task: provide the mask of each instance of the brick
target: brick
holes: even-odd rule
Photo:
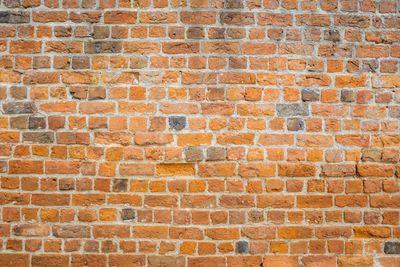
[[[120,166],[120,175],[125,176],[139,175],[144,176],[150,176],[154,174],[154,165],[152,164],[129,163],[128,163],[122,163]]]
[[[331,196],[298,196],[297,199],[297,207],[302,208],[327,208],[332,207],[333,199]]]
[[[269,55],[274,54],[276,50],[276,46],[274,44],[268,43],[244,43],[242,47],[242,52],[247,55]]]
[[[104,14],[104,22],[107,24],[118,24],[122,23],[133,24],[136,22],[137,14],[137,12],[129,11],[106,11]]]
[[[129,225],[94,225],[93,228],[93,237],[96,238],[114,238],[112,237],[126,238],[130,237],[130,229]]]
[[[205,235],[210,238],[214,240],[230,240],[239,238],[239,229],[237,228],[224,228],[226,229],[220,228],[207,228],[209,229],[205,229]]]
[[[0,14],[0,23],[17,24],[28,23],[30,19],[30,15],[29,12],[19,11],[20,12],[6,11],[1,11]]]
[[[302,262],[307,266],[310,266],[322,264],[325,266],[336,266],[336,258],[333,256],[306,256],[302,258]]]
[[[384,250],[385,254],[400,254],[400,243],[398,242],[385,242]]]
[[[393,166],[387,165],[366,164],[357,164],[357,174],[363,177],[366,176],[370,176],[387,177],[391,177],[393,176],[394,172]]]
[[[178,142],[178,146],[192,146],[209,145],[211,144],[212,134],[201,134],[192,133],[188,134],[179,134],[177,144]]]
[[[339,15],[334,17],[334,24],[338,26],[358,27],[364,28],[369,26],[369,21],[368,17],[364,16],[357,16],[353,15],[349,16]]]
[[[31,160],[10,160],[9,163],[9,169],[10,173],[14,173],[21,174],[25,173],[42,174],[44,170],[44,166],[43,161]]]
[[[40,133],[34,132],[25,132],[22,137],[22,139],[24,142],[35,143],[40,143],[44,144],[49,143],[53,143],[54,141],[54,136],[52,132],[44,132]]]
[[[198,228],[180,227],[171,227],[169,230],[169,234],[170,238],[175,239],[189,239],[202,240],[204,237],[203,232],[202,230]]]
[[[106,255],[82,255],[76,254],[72,256],[71,262],[72,266],[86,265],[90,264],[94,264],[98,266],[106,266],[105,263],[107,260]]]
[[[149,196],[145,197],[144,202],[146,206],[155,207],[177,207],[177,197],[175,196],[155,195],[153,196]]]
[[[260,208],[265,208],[269,207],[276,208],[292,208],[294,205],[294,201],[295,201],[293,196],[274,196],[262,195],[258,195],[256,199],[257,201],[257,207]]]
[[[387,57],[389,54],[389,48],[381,45],[359,45],[361,46],[357,46],[356,51],[357,56],[361,58],[368,57],[376,57],[374,58]]]
[[[162,51],[167,54],[187,54],[198,53],[200,50],[199,44],[194,42],[170,42],[166,43],[163,43],[162,47]]]
[[[76,194],[72,196],[72,204],[78,206],[85,206],[96,205],[100,205],[105,203],[105,195],[103,194]]]
[[[55,237],[66,238],[89,238],[90,236],[90,230],[88,226],[72,225],[66,225],[64,226],[53,226],[52,228],[53,234]]]
[[[181,21],[186,24],[211,24],[215,23],[216,19],[216,14],[215,12],[203,11],[197,11],[193,12],[185,11],[181,13]]]
[[[176,130],[179,131],[185,128],[186,124],[186,118],[184,117],[169,117],[168,120],[169,125],[170,129]]]
[[[239,167],[238,172],[239,176],[248,178],[249,177],[274,177],[276,172],[276,168],[274,164],[262,163],[243,163],[239,165]]]
[[[333,139],[331,136],[319,135],[298,135],[297,138],[297,145],[300,147],[331,147],[333,144]]]
[[[198,174],[202,177],[210,177],[215,176],[219,177],[228,176],[234,176],[236,172],[234,163],[202,163],[197,167],[199,167]]]
[[[50,233],[50,229],[49,225],[43,224],[24,224],[13,227],[13,234],[17,236],[26,236],[31,237],[35,236],[37,237],[44,236],[48,236]]]
[[[319,227],[315,229],[315,233],[316,237],[326,239],[336,238],[343,237],[348,238],[352,235],[352,231],[351,227],[347,227],[343,226],[341,227],[330,226],[332,227],[327,226],[325,227]]]
[[[222,197],[221,195],[219,202],[220,202],[220,206],[226,208],[247,208],[254,207],[255,205],[253,196],[240,196],[242,195],[235,196],[231,196],[223,195]]]
[[[321,173],[323,176],[332,177],[345,177],[354,176],[356,173],[356,166],[351,164],[339,164],[341,165],[333,164],[324,164],[326,165],[322,165],[322,169]]]
[[[258,13],[258,25],[265,25],[284,26],[292,26],[293,24],[293,15],[289,14],[285,14],[265,13]]]
[[[133,229],[133,237],[136,238],[166,238],[168,235],[168,227],[166,226],[134,226]]]
[[[242,73],[232,72],[224,72],[223,74],[222,72],[219,78],[221,83],[226,84],[255,84],[256,82],[256,76],[252,73],[248,73],[240,72]]]
[[[315,166],[311,164],[304,164],[298,163],[300,164],[290,163],[281,163],[283,164],[278,164],[278,175],[282,176],[297,177],[301,177],[314,176],[315,174]]]
[[[311,238],[313,235],[313,231],[311,227],[294,226],[292,227],[282,227],[278,228],[278,236],[279,238],[288,239],[300,239]]]
[[[343,195],[341,196],[337,196],[335,199],[335,205],[339,207],[363,207],[367,206],[368,202],[368,198],[366,196],[360,195]]]
[[[217,257],[215,256],[211,257],[207,256],[209,257],[188,257],[188,266],[192,267],[199,266],[203,266],[206,264],[212,264],[213,266],[220,267],[226,266],[226,259],[223,257]]]
[[[304,104],[299,104],[296,103],[292,104],[278,104],[277,107],[278,116],[284,117],[293,116],[308,116],[309,114],[309,109],[308,105]]]
[[[337,135],[335,136],[336,142],[340,143],[346,146],[353,146],[362,147],[366,147],[369,145],[370,139],[368,135],[364,134],[358,134],[360,135],[354,134],[350,134],[346,135]]]
[[[387,75],[383,76],[373,76],[371,80],[373,88],[393,88],[398,87],[398,86],[400,83],[400,77],[397,75]]]
[[[0,256],[0,264],[4,266],[28,266],[30,263],[30,259],[29,254],[9,253],[1,253]]]
[[[254,139],[254,134],[249,133],[246,133],[242,134],[221,134],[217,135],[217,143],[219,144],[226,145],[230,144],[237,145],[243,145],[245,144],[250,145],[254,143],[253,141]]]
[[[65,255],[48,255],[42,254],[44,255],[33,255],[32,258],[32,266],[68,266],[69,264],[69,256]]]
[[[80,172],[80,166],[79,162],[69,161],[46,161],[46,174],[79,174]]]
[[[258,142],[260,144],[265,146],[278,145],[292,145],[294,142],[294,135],[290,134],[261,134],[259,139]]]
[[[296,83],[297,85],[306,86],[327,86],[331,84],[331,79],[329,76],[325,75],[307,75],[303,76],[296,76]]]
[[[263,266],[264,264],[267,266],[287,267],[291,266],[296,267],[300,266],[299,265],[297,256],[269,255],[265,255],[263,259]]]
[[[221,19],[222,24],[233,25],[250,25],[254,24],[254,14],[253,14],[249,12],[222,12],[220,16],[220,21]]]
[[[148,259],[148,265],[152,267],[161,266],[163,265],[170,266],[182,267],[185,266],[185,258],[182,256],[149,256]]]
[[[21,78],[21,73],[16,71],[10,70],[2,70],[4,69],[0,70],[0,82],[11,82],[16,83],[20,82]]]
[[[320,14],[304,14],[301,15],[297,15],[296,17],[296,21],[298,25],[320,26],[329,26],[330,24],[330,17],[326,15]]]
[[[110,255],[109,257],[109,261],[110,265],[115,266],[120,266],[120,267],[128,265],[133,266],[145,266],[145,257],[142,255]]]
[[[158,164],[156,167],[156,171],[158,176],[179,176],[192,175],[195,173],[194,164],[190,164],[186,163],[188,164]]]
[[[135,135],[135,144],[140,145],[153,145],[157,144],[160,145],[164,145],[172,142],[173,138],[172,134],[168,134],[150,133],[138,133],[136,134]]]
[[[42,42],[40,41],[12,41],[10,44],[10,53],[39,53],[41,52]]]
[[[395,266],[399,264],[399,259],[397,258],[386,258],[384,257],[379,259],[379,263],[384,267]]]
[[[387,238],[391,236],[391,231],[389,227],[354,227],[354,237],[357,238]]]

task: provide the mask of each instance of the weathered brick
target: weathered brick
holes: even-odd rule
[[[3,104],[3,108],[5,113],[8,114],[28,114],[35,113],[36,111],[36,107],[34,103],[32,102],[15,102],[11,103],[7,103]]]
[[[23,142],[38,143],[53,143],[54,141],[54,133],[52,132],[24,132],[23,135]]]
[[[72,225],[64,225],[62,226],[53,226],[52,229],[53,234],[55,237],[66,238],[89,238],[90,236],[90,230],[88,226]]]
[[[50,233],[50,226],[45,224],[24,224],[13,227],[13,234],[17,236],[31,236],[29,237],[36,236],[48,236]]]
[[[385,254],[400,254],[400,243],[398,242],[385,242],[384,250]]]
[[[0,256],[0,264],[3,266],[28,266],[30,263],[30,256],[29,254],[9,253],[1,253]]]
[[[29,12],[21,11],[16,12],[14,11],[1,11],[0,14],[0,23],[17,24],[28,23],[30,19],[30,15]]]
[[[296,103],[292,104],[278,104],[277,107],[278,116],[284,117],[293,116],[308,116],[309,114],[309,109],[308,105],[304,104],[299,104]]]
[[[69,265],[69,256],[67,255],[55,255],[47,254],[44,254],[40,255],[33,255],[32,258],[32,265],[35,266],[65,266],[65,267]]]

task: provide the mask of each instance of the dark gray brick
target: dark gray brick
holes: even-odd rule
[[[0,23],[17,24],[23,23],[27,23],[30,21],[30,17],[29,12],[21,11],[0,11]]]
[[[387,254],[400,254],[400,242],[385,242],[384,253]]]
[[[242,254],[244,253],[248,253],[249,251],[249,243],[246,241],[239,241],[235,244],[237,245],[237,249],[238,253]]]
[[[168,124],[169,122],[170,129],[176,130],[178,131],[184,129],[186,126],[186,118],[184,117],[169,117],[168,120]]]

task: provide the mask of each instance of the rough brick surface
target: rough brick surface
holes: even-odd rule
[[[295,267],[400,266],[400,127],[400,2],[394,0],[0,0],[0,243],[0,266],[136,266]]]

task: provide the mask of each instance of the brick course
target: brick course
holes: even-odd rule
[[[0,7],[0,184],[0,266],[216,266],[270,266],[295,267],[400,266],[400,163],[399,105],[400,101],[400,3],[392,0],[64,0],[1,0]]]

